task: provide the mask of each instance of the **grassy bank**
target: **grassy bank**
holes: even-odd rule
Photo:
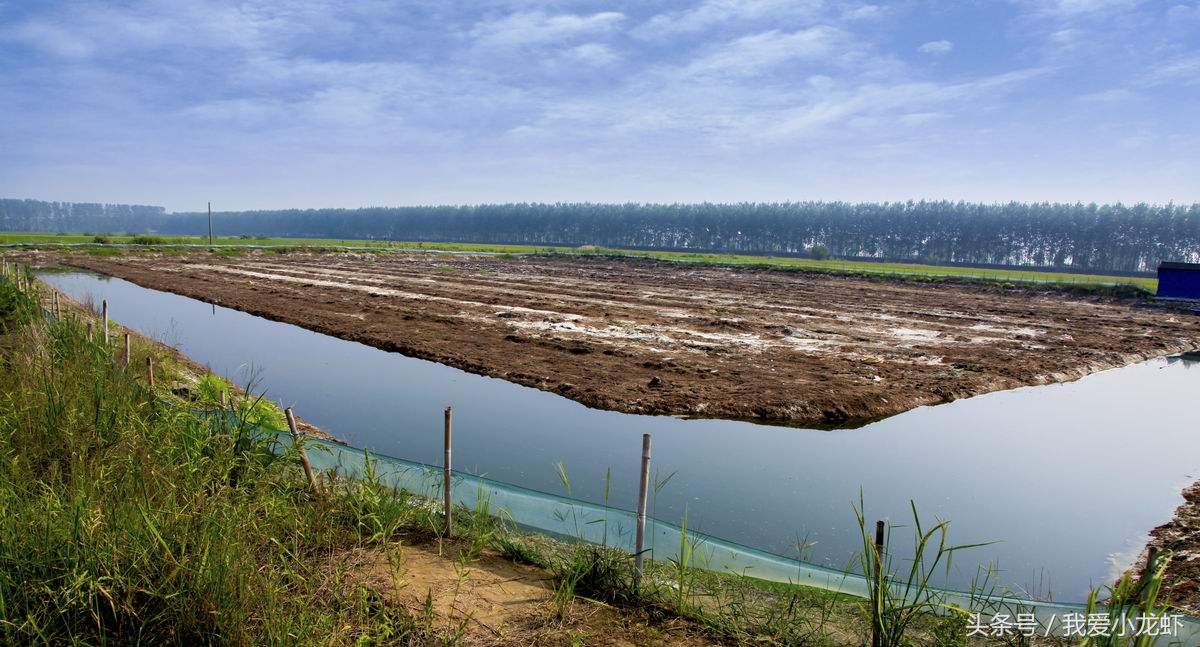
[[[364,593],[342,584],[328,568],[330,556],[360,541],[355,520],[333,513],[332,502],[312,501],[295,475],[294,457],[275,455],[265,443],[251,438],[248,418],[198,416],[196,407],[215,403],[177,400],[168,391],[175,381],[170,357],[151,345],[135,344],[131,367],[143,367],[147,356],[157,357],[159,392],[152,393],[141,370],[123,370],[111,349],[88,338],[84,323],[70,319],[49,326],[41,322],[33,302],[6,283],[0,286],[0,301],[4,306],[4,370],[0,377],[0,631],[4,644],[182,643],[291,644],[309,639],[344,643],[379,637],[417,635],[423,630],[412,616],[379,611]]]
[[[214,237],[213,245],[335,249],[353,247],[376,250],[419,250],[505,254],[529,254],[542,253],[608,255],[626,256],[705,265],[814,271],[873,276],[877,275],[916,278],[965,279],[1013,283],[1027,283],[1081,287],[1130,286],[1152,293],[1157,289],[1157,279],[1153,277],[1135,277],[1072,273],[1038,269],[1002,268],[981,268],[904,263],[896,263],[729,254],[719,253],[624,250],[588,246],[576,248],[524,245],[441,243],[339,239],[243,237]],[[185,236],[107,235],[16,233],[0,233],[0,244],[28,244],[169,245],[208,245],[207,237]]]
[[[966,610],[946,609],[927,586],[952,552],[945,523],[921,530],[928,549],[909,556],[890,555],[888,538],[879,562],[864,519],[862,570],[876,583],[871,600],[695,570],[688,559],[698,548],[684,535],[676,561],[652,564],[639,579],[627,554],[611,548],[551,540],[515,531],[484,504],[459,511],[455,538],[445,538],[437,506],[371,478],[350,482],[325,474],[318,492],[310,490],[294,450],[283,451],[254,430],[259,425],[279,425],[279,413],[255,398],[240,397],[217,378],[193,375],[163,347],[139,339],[127,369],[119,352],[89,333],[84,316],[46,322],[36,298],[0,278],[0,642],[6,644],[472,644],[464,625],[436,616],[432,599],[423,610],[396,604],[388,592],[403,586],[421,589],[423,581],[402,573],[406,547],[431,546],[467,578],[473,566],[489,556],[535,565],[551,584],[552,594],[538,612],[549,639],[522,643],[586,644],[585,634],[602,637],[572,610],[596,600],[626,618],[711,641],[735,644],[868,645],[873,625],[887,638],[883,645],[966,645]],[[384,586],[366,580],[349,557],[369,551],[395,564]],[[145,358],[154,357],[155,387],[148,385]],[[1144,599],[1144,589],[1129,584],[1131,598]],[[908,584],[900,597],[885,582]]]

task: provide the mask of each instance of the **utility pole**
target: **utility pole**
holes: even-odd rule
[[[210,246],[213,245],[213,234],[212,221],[211,200],[208,203],[208,220],[209,242]]]

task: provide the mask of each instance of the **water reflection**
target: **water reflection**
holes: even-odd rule
[[[654,470],[660,478],[675,475],[656,498],[654,513],[665,520],[679,520],[686,505],[691,528],[781,554],[794,554],[799,537],[811,542],[810,559],[843,568],[859,543],[851,505],[864,491],[868,517],[910,521],[909,500],[915,500],[924,518],[950,519],[954,543],[999,542],[955,557],[955,581],[965,586],[982,563],[997,562],[1005,582],[1080,601],[1090,585],[1103,583],[1140,550],[1146,531],[1170,519],[1183,487],[1200,476],[1200,434],[1194,433],[1195,355],[1154,361],[1094,375],[1071,384],[1019,389],[913,411],[848,431],[830,432],[715,420],[683,420],[594,410],[552,394],[367,347],[115,279],[72,273],[44,277],[78,299],[90,292],[109,301],[115,321],[169,341],[216,372],[244,383],[252,365],[269,397],[294,407],[305,418],[355,445],[407,459],[436,464],[440,461],[442,407],[455,405],[456,464],[465,470],[543,491],[562,493],[553,465],[560,460],[568,467],[576,495],[600,503],[607,469],[612,468],[612,503],[630,509],[635,501],[642,432],[655,434]]]

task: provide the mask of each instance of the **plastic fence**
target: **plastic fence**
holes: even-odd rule
[[[524,488],[473,475],[453,473],[451,486],[453,504],[473,509],[481,499],[486,499],[492,511],[497,511],[523,529],[575,541],[583,541],[634,552],[636,517],[634,512]],[[807,586],[864,598],[868,597],[869,584],[862,575],[838,570],[771,553],[689,530],[685,539],[693,549],[691,565],[697,569],[751,577],[769,581]],[[366,473],[368,459],[377,480],[392,487],[440,501],[443,493],[443,468],[383,455],[330,441],[309,437],[303,441],[314,470],[337,472],[338,478],[359,479]],[[984,618],[1000,615],[1034,614],[1043,629],[1061,627],[1064,617],[1087,613],[1083,604],[1029,600],[1016,597],[985,597],[962,591],[940,590],[935,593],[942,603],[968,609],[987,609]],[[677,559],[684,532],[679,526],[647,516],[645,545],[651,559],[663,561]],[[1200,645],[1200,619],[1183,617],[1173,636],[1160,636],[1154,645]],[[277,431],[279,444],[287,448],[293,444],[289,433]]]

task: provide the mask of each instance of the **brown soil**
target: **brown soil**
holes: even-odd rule
[[[425,618],[427,599],[432,603],[432,631],[442,638],[461,634],[463,645],[598,645],[627,647],[656,645],[693,646],[718,644],[704,637],[695,624],[680,619],[654,618],[637,609],[618,609],[577,597],[560,617],[553,604],[553,580],[549,574],[537,568],[513,563],[497,555],[485,553],[475,561],[467,561],[455,554],[460,547],[447,544],[441,551],[437,544],[396,546],[391,550],[372,548],[339,555],[333,568],[340,570],[349,581],[371,588],[390,603],[404,607],[413,617]]]
[[[1068,380],[1151,357],[1200,348],[1200,318],[1132,302],[1043,291],[942,283],[929,284],[805,273],[682,266],[641,260],[579,257],[504,257],[464,254],[328,254],[255,252],[239,256],[138,254],[113,258],[61,253],[56,260],[369,345],[554,392],[590,406],[628,412],[747,419],[794,425],[847,425],[991,391]]]
[[[1166,571],[1163,598],[1190,613],[1200,615],[1200,481],[1183,490],[1185,502],[1177,508],[1171,521],[1151,531],[1148,546],[1170,551],[1172,556]],[[1136,568],[1138,573],[1143,569],[1148,555],[1148,549],[1141,557]]]

